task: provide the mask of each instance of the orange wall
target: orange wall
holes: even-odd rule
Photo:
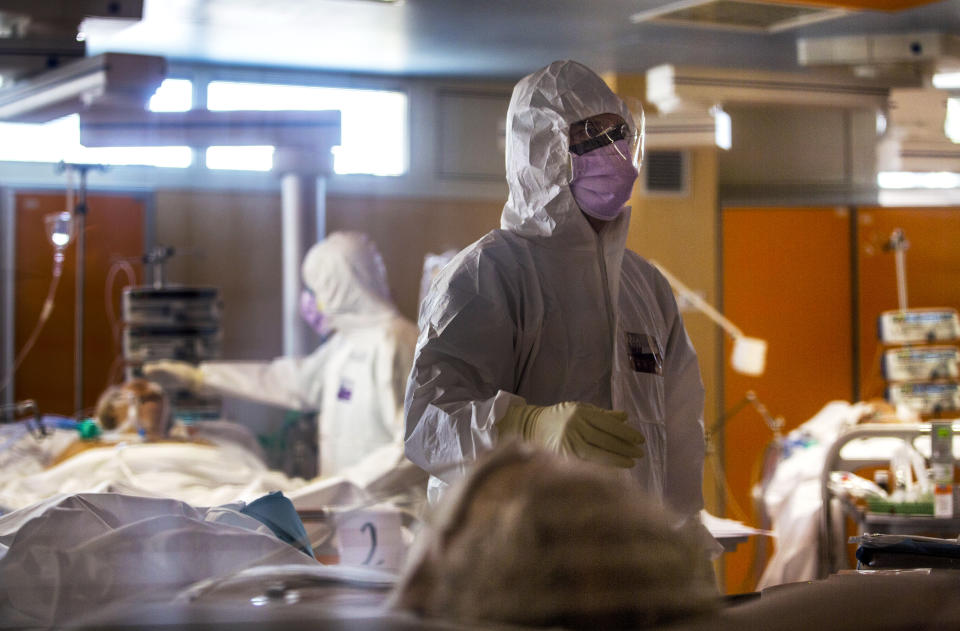
[[[769,346],[765,373],[758,378],[734,373],[725,360],[723,393],[726,409],[731,409],[751,389],[774,417],[784,416],[787,431],[807,420],[830,400],[853,398],[851,305],[850,214],[846,208],[817,207],[813,208],[725,208],[722,213],[723,311],[746,335],[767,339]],[[728,504],[727,515],[759,526],[749,489],[760,479],[761,456],[774,435],[754,409],[747,407],[727,420],[723,438],[725,468],[734,504]],[[753,590],[757,576],[748,576],[754,541],[725,556],[727,588],[730,593]]]
[[[895,227],[902,229],[910,245],[906,253],[908,307],[960,307],[960,252],[955,243],[960,231],[960,208],[897,208],[863,207],[855,209],[822,207],[818,208],[725,208],[722,213],[723,306],[725,314],[747,334],[769,340],[766,374],[758,378],[746,377],[724,367],[724,403],[729,410],[751,388],[774,416],[783,415],[788,431],[807,420],[832,399],[861,400],[883,396],[876,323],[880,312],[898,308],[894,253],[883,250]],[[728,421],[724,437],[726,472],[732,496],[743,512],[730,507],[726,515],[755,523],[749,489],[758,481],[760,458],[772,435],[755,412],[747,408]],[[746,545],[726,556],[728,592],[752,590],[758,575],[750,572],[753,545]],[[856,226],[851,225],[849,213],[856,213]]]

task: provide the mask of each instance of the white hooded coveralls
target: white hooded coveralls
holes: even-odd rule
[[[399,314],[390,300],[384,264],[373,242],[362,233],[338,232],[330,235],[307,252],[302,267],[303,280],[319,300],[334,332],[331,337],[311,354],[302,358],[284,357],[268,362],[206,362],[200,365],[204,385],[221,392],[297,410],[319,411],[320,477],[336,475],[380,447],[400,441],[403,434],[402,397],[416,339],[416,327]]]
[[[460,252],[436,278],[421,311],[417,349],[405,399],[407,457],[432,475],[429,492],[431,501],[481,453],[492,448],[497,436],[494,424],[514,404],[550,405],[571,400],[628,412],[630,425],[645,434],[645,454],[630,471],[643,488],[686,518],[697,515],[703,505],[701,485],[705,446],[702,418],[704,391],[696,358],[667,280],[638,254],[625,250],[630,208],[596,233],[574,201],[569,186],[568,130],[571,123],[608,111],[632,122],[629,111],[596,74],[576,62],[559,61],[521,80],[515,87],[507,115],[506,167],[510,194],[502,214],[501,226]]]

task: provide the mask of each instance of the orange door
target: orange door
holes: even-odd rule
[[[746,391],[753,391],[774,417],[783,416],[786,432],[809,419],[829,401],[853,399],[850,214],[847,208],[814,207],[806,208],[727,208],[722,211],[722,302],[725,315],[747,335],[764,339],[769,343],[765,374],[756,378],[733,372],[729,365],[730,341],[726,342],[724,357],[724,409],[730,410],[743,401]],[[751,497],[751,487],[760,481],[763,452],[774,436],[757,411],[748,405],[727,420],[721,436],[723,461],[729,486],[726,515],[760,526]],[[735,593],[754,589],[758,575],[753,570],[754,541],[725,556],[727,592]]]
[[[144,199],[126,196],[101,194],[89,197],[86,231],[84,358],[83,408],[91,409],[111,378],[122,378],[120,360],[121,350],[115,339],[108,313],[107,296],[112,298],[111,310],[119,321],[121,287],[127,283],[126,275],[119,273],[113,288],[106,288],[107,272],[115,262],[122,259],[138,259],[145,250],[145,204]],[[73,415],[74,408],[75,240],[67,247],[63,273],[55,295],[54,308],[36,343],[15,375],[15,399],[35,399],[41,412]],[[67,203],[62,193],[21,193],[15,196],[16,247],[15,264],[15,354],[19,352],[34,330],[51,282],[53,265],[53,249],[46,235],[44,221],[46,215],[63,211]],[[141,275],[141,265],[134,260],[132,264],[138,279]]]
[[[877,335],[877,320],[882,311],[899,309],[894,254],[883,248],[896,228],[901,228],[910,246],[905,253],[908,307],[951,307],[960,310],[960,208],[891,208],[863,207],[858,210],[858,245],[857,254],[860,280],[859,305],[859,347],[860,398],[865,400],[884,395],[884,385],[880,370],[881,349]]]

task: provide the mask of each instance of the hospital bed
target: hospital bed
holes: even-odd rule
[[[901,442],[905,442],[913,446],[929,460],[931,427],[930,423],[908,424],[883,423],[858,425],[843,432],[829,448],[821,475],[821,487],[822,507],[819,531],[819,576],[822,578],[847,567],[846,523],[848,519],[854,522],[857,533],[913,534],[955,538],[960,534],[960,517],[935,517],[931,515],[878,513],[866,510],[831,490],[831,473],[841,471],[854,472],[858,470],[889,466],[892,454]],[[960,421],[954,421],[954,437],[960,430]],[[958,453],[955,442],[954,453]]]
[[[338,568],[322,568],[318,571],[299,572],[278,566],[240,574],[192,600],[185,596],[192,590],[185,590],[173,603],[135,604],[128,603],[79,619],[74,628],[93,629],[136,621],[135,629],[169,628],[222,630],[267,628],[291,631],[349,630],[354,631],[518,631],[532,627],[425,619],[408,612],[387,609],[391,583],[390,576],[357,574]],[[835,631],[943,631],[956,629],[960,619],[960,601],[944,596],[960,592],[960,571],[925,574],[891,575],[835,575],[826,580],[769,588],[752,600],[725,607],[704,616],[672,624],[645,628],[675,631],[729,631],[761,628],[768,631],[805,631],[812,628]]]
[[[87,520],[91,536],[80,539],[74,527],[68,536],[75,540],[48,562],[43,573],[32,572],[23,559],[37,558],[38,548],[30,544],[4,566],[17,576],[0,571],[0,577],[20,588],[32,579],[60,585],[59,578],[78,577],[89,590],[76,594],[62,626],[87,629],[114,627],[132,628],[241,629],[245,628],[398,630],[457,631],[517,628],[508,626],[421,619],[410,613],[386,608],[397,573],[352,567],[324,566],[264,533],[237,531],[236,514],[221,522],[231,535],[210,529],[209,511],[176,506],[171,500],[142,500],[108,497],[98,515],[106,515],[112,523],[105,526],[103,520]],[[960,601],[942,596],[960,591],[960,573],[923,573],[903,576],[833,575],[828,580],[769,588],[754,599],[723,608],[704,617],[660,628],[682,631],[741,629],[849,629],[853,631],[913,629],[955,629],[960,618]],[[60,537],[44,537],[43,527],[55,534],[64,532],[53,522],[34,521],[35,540],[57,550]],[[171,577],[170,582],[144,586],[131,595],[126,575],[140,578]],[[70,603],[69,590],[39,589],[26,593],[55,599],[59,607]],[[79,508],[90,508],[92,499],[72,504],[63,516],[74,524]],[[120,524],[121,506],[131,502],[137,505]],[[156,502],[169,506],[146,515],[145,505]],[[47,613],[51,609],[40,601],[33,610]],[[23,544],[27,533],[13,530]],[[108,564],[97,560],[120,554]],[[0,589],[0,605],[8,595]],[[243,545],[230,545],[231,537]]]
[[[63,532],[52,522],[33,521],[33,542],[46,549],[62,549],[40,574],[21,561],[40,558],[36,547],[24,548],[15,559],[0,560],[0,566],[12,575],[0,571],[0,606],[10,602],[9,588],[27,588],[17,596],[18,612],[30,611],[58,628],[215,629],[294,629],[470,631],[481,629],[507,631],[521,627],[428,619],[389,607],[398,573],[365,568],[322,565],[264,533],[251,532],[236,520],[244,517],[226,512],[210,520],[210,511],[192,509],[168,500],[143,500],[90,496],[72,501],[62,520],[86,524],[88,534],[64,533],[72,542],[64,548],[43,534]],[[698,617],[655,628],[683,631],[760,629],[788,631],[813,628],[854,631],[956,629],[960,616],[960,601],[944,596],[960,592],[960,572],[933,572],[902,574],[840,574],[824,580],[773,587],[748,600],[739,600]],[[86,586],[81,592],[44,588],[60,584],[58,577]],[[105,524],[101,519],[76,522],[77,515],[104,516],[117,523]],[[0,615],[0,629],[14,618]],[[131,579],[149,582],[130,589]],[[55,607],[61,615],[46,619]]]

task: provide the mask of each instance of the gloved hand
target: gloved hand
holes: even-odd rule
[[[144,363],[143,369],[144,375],[148,378],[162,378],[166,377],[174,379],[192,390],[197,390],[201,388],[203,384],[203,377],[202,372],[199,367],[186,362],[175,360],[159,360],[151,362]]]
[[[642,433],[626,424],[627,416],[625,412],[607,410],[590,404],[579,402],[566,402],[550,406],[517,405],[510,407],[505,415],[494,424],[500,437],[515,436],[558,453],[575,455],[585,460],[616,467],[631,468],[637,458],[643,457],[643,450],[639,445],[645,442]]]

